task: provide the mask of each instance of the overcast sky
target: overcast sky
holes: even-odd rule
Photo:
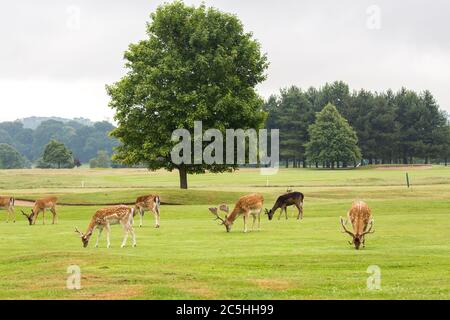
[[[372,0],[309,1],[295,0],[205,0],[206,4],[237,15],[243,22],[247,31],[252,31],[269,57],[268,79],[258,87],[260,94],[266,97],[284,87],[295,84],[301,87],[320,86],[327,82],[343,80],[356,90],[362,88],[380,91],[390,88],[397,90],[403,86],[416,90],[428,89],[434,94],[442,108],[450,111],[450,10],[449,0]],[[124,74],[123,55],[129,44],[145,38],[145,24],[149,19],[149,14],[164,1],[142,0],[19,0],[0,2],[0,122],[30,116],[86,117],[95,120],[112,120],[113,112],[108,106],[108,99],[104,87],[116,81]],[[197,4],[202,1],[184,1]]]

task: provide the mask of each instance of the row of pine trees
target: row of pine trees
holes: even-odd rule
[[[450,133],[448,115],[440,108],[432,94],[428,90],[420,93],[402,88],[400,91],[372,92],[365,90],[351,92],[347,84],[340,82],[334,82],[317,89],[312,87],[306,90],[294,86],[281,90],[279,95],[273,95],[266,102],[264,107],[268,114],[266,128],[280,128],[280,157],[282,161],[295,167],[301,166],[316,165],[331,167],[356,163],[362,160],[363,164],[381,164],[400,163],[405,164],[439,162],[447,163],[450,152]],[[329,122],[323,120],[314,126],[321,111],[336,119]],[[331,123],[338,125],[341,131],[329,127]],[[342,121],[347,122],[350,127],[348,131]],[[357,149],[351,145],[354,138]]]

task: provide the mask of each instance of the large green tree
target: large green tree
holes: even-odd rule
[[[265,73],[268,63],[265,55],[261,53],[260,44],[253,38],[251,33],[245,32],[242,23],[235,15],[224,13],[214,8],[188,6],[177,1],[172,3],[159,6],[147,26],[147,39],[131,45],[125,54],[127,73],[121,80],[107,88],[111,100],[110,105],[116,112],[115,118],[120,126],[111,133],[122,142],[115,159],[128,164],[144,164],[151,170],[165,168],[169,170],[178,169],[180,174],[180,188],[187,188],[187,173],[202,173],[206,170],[218,172],[234,169],[236,165],[215,164],[209,165],[174,164],[171,160],[170,151],[177,142],[171,141],[172,132],[176,129],[183,128],[193,133],[194,121],[202,121],[203,129],[215,128],[224,133],[226,128],[235,129],[259,128],[263,125],[266,115],[262,110],[263,101],[256,93],[255,86],[265,79]]]
[[[306,145],[306,156],[312,161],[322,162],[330,165],[333,169],[340,163],[346,164],[352,162],[354,163],[361,158],[361,154],[357,144],[358,139],[355,132],[345,119],[340,115],[335,106],[331,104],[327,104],[322,111],[317,114],[315,123],[309,127],[310,140]]]
[[[67,148],[64,144],[55,140],[52,140],[46,145],[42,158],[45,163],[56,165],[55,166],[59,169],[63,167],[74,167],[74,161],[72,151]]]

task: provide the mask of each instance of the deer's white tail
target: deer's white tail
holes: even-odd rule
[[[155,200],[157,208],[159,209],[160,207],[161,202],[160,201],[160,197],[158,196],[156,196]]]
[[[10,206],[14,206],[15,202],[15,201],[14,197],[11,197],[10,200]]]

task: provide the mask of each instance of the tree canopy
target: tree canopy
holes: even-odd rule
[[[68,168],[66,167],[73,168],[74,166],[74,161],[72,151],[67,148],[64,144],[55,140],[51,140],[46,146],[43,154],[42,159],[44,163],[51,164],[57,167],[58,169],[63,167]]]
[[[237,165],[213,164],[173,164],[169,153],[176,143],[170,139],[174,129],[183,128],[193,132],[194,121],[202,121],[203,129],[215,128],[224,133],[226,128],[257,129],[262,128],[266,115],[262,110],[263,101],[255,91],[255,86],[265,79],[265,71],[268,65],[266,56],[261,53],[260,44],[253,38],[251,33],[245,32],[242,24],[236,16],[202,5],[198,7],[188,6],[178,1],[158,7],[147,26],[148,38],[130,46],[125,56],[128,73],[119,81],[107,87],[111,100],[110,105],[116,112],[115,118],[120,125],[111,133],[124,144],[118,148],[119,152],[115,159],[130,164],[144,164],[150,169],[165,168],[169,170],[178,169],[180,173],[180,188],[187,188],[187,173],[202,173],[206,170],[220,172],[233,169]]]
[[[24,168],[28,165],[26,160],[16,149],[9,145],[4,143],[0,143],[0,169],[19,169]]]
[[[351,162],[355,163],[361,158],[361,154],[357,144],[358,139],[355,132],[344,118],[340,115],[335,106],[331,104],[327,104],[322,111],[317,114],[315,123],[309,126],[310,141],[306,145],[306,157],[314,162],[321,162],[330,167],[335,168],[336,164],[343,163],[344,165]]]

